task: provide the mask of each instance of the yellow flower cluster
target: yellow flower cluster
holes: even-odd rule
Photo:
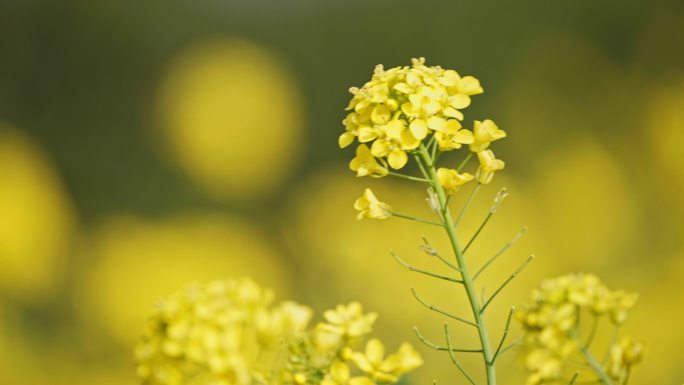
[[[388,174],[388,168],[402,169],[408,162],[408,153],[418,150],[420,146],[435,145],[442,151],[450,151],[468,144],[470,151],[477,153],[480,164],[478,183],[489,183],[494,172],[504,168],[503,161],[496,159],[489,148],[490,143],[507,136],[492,120],[475,121],[472,131],[462,127],[464,116],[461,110],[469,106],[471,102],[471,96],[483,93],[479,80],[471,76],[460,76],[456,71],[444,69],[438,66],[426,67],[424,58],[412,59],[412,65],[385,70],[381,64],[376,67],[372,79],[360,88],[351,88],[352,98],[347,108],[349,112],[343,122],[346,130],[339,138],[339,146],[344,149],[358,139],[357,155],[350,163],[350,168],[360,176],[382,177]],[[468,173],[459,178],[474,179]]]
[[[373,313],[364,313],[361,305],[355,302],[324,312],[324,320],[313,327],[308,327],[313,313],[311,308],[289,301],[272,306],[273,293],[246,278],[215,281],[205,285],[192,284],[161,302],[148,322],[135,351],[139,378],[147,385],[360,385],[389,384],[397,382],[401,376],[423,364],[421,358],[410,345],[405,344],[394,354],[382,360],[384,348],[381,342],[374,339],[369,341],[365,353],[354,350],[370,333],[377,316]]]
[[[527,351],[525,363],[531,374],[528,378],[527,385],[566,383],[562,379],[564,375],[564,362],[587,347],[583,345],[584,341],[579,336],[579,323],[580,315],[585,313],[594,317],[607,316],[615,326],[619,326],[626,321],[628,313],[635,304],[638,298],[637,294],[609,290],[596,276],[589,274],[571,274],[543,281],[540,287],[533,292],[534,305],[528,309],[517,311],[516,317],[522,324],[525,334],[524,343]],[[618,372],[636,362],[632,355],[634,347],[621,348],[622,343],[612,347],[615,357],[609,364],[615,367],[614,372]],[[630,352],[628,359],[624,359],[626,350]]]

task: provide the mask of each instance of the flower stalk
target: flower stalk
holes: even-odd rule
[[[478,334],[481,346],[481,351],[488,385],[496,385],[496,370],[493,361],[493,353],[489,336],[482,312],[482,308],[477,296],[477,290],[465,260],[464,255],[457,236],[456,229],[456,223],[453,219],[447,203],[447,196],[439,180],[435,166],[432,159],[425,146],[421,146],[419,152],[419,158],[426,170],[429,177],[431,186],[436,193],[442,212],[441,219],[453,251],[457,266],[460,270],[461,280],[465,289]],[[469,199],[462,211],[462,213],[467,209],[467,205],[471,200]]]

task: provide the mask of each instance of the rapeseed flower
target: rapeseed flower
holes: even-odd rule
[[[494,154],[491,150],[483,150],[485,151],[477,152],[477,156],[480,163],[476,176],[479,184],[486,184],[490,183],[493,177],[495,172],[504,169],[505,163],[501,160],[496,158]]]
[[[345,363],[340,361],[336,361],[331,365],[330,372],[326,378],[321,383],[321,385],[372,385],[374,384],[372,380],[365,376],[360,376],[352,377],[349,366]]]
[[[341,336],[350,337],[359,337],[368,334],[371,330],[377,318],[377,313],[370,313],[364,314],[362,305],[358,302],[352,302],[346,305],[342,304],[338,305],[333,309],[325,311],[323,315],[326,321],[325,328],[330,331]]]
[[[474,140],[470,145],[471,151],[478,153],[487,149],[491,142],[506,137],[506,132],[499,129],[495,123],[491,119],[487,119],[482,121],[475,120],[473,130]]]
[[[408,153],[418,149],[420,145],[431,139],[433,134],[441,150],[446,151],[460,148],[464,144],[475,145],[476,139],[471,131],[462,128],[461,121],[465,118],[461,110],[471,105],[471,96],[484,92],[478,80],[471,76],[462,77],[456,71],[444,69],[438,66],[426,66],[424,58],[412,59],[411,66],[396,67],[386,71],[382,65],[376,66],[372,79],[360,88],[353,87],[349,90],[353,96],[347,108],[349,112],[343,121],[346,131],[339,136],[338,143],[341,148],[347,147],[357,140],[360,144],[351,168],[360,176],[383,176],[388,173],[382,168],[388,166],[394,169],[402,169],[408,162]],[[497,129],[489,119],[483,123],[476,121],[475,126],[480,134],[476,147],[486,148],[490,142],[500,138],[503,131]],[[371,160],[364,146],[370,142]]]
[[[359,212],[357,215],[357,219],[369,218],[372,219],[385,219],[392,216],[391,207],[386,203],[379,201],[374,194],[371,189],[367,188],[362,196],[355,201],[354,208]]]
[[[460,187],[474,178],[474,176],[468,173],[459,174],[456,170],[452,169],[444,168],[439,168],[437,171],[438,178],[440,183],[444,189],[447,195],[451,195],[455,193]]]
[[[516,316],[521,323],[525,333],[524,344],[526,348],[526,366],[531,372],[528,381],[528,385],[545,384],[552,384],[563,377],[567,359],[574,355],[586,355],[590,353],[585,339],[579,336],[579,320],[583,310],[595,317],[607,316],[612,323],[619,325],[625,321],[628,311],[635,305],[637,298],[636,294],[610,290],[593,274],[570,274],[553,279],[545,280],[533,294],[534,305],[529,309],[517,311]],[[628,338],[624,338],[610,348],[610,359],[604,371],[614,379],[622,378],[626,367],[640,362],[644,346]]]
[[[397,381],[399,376],[422,365],[422,359],[410,344],[403,344],[397,352],[389,356],[385,357],[385,348],[381,341],[374,339],[370,339],[367,344],[364,352],[355,352],[351,354],[351,359],[358,367],[375,381],[383,383],[392,383]]]
[[[611,378],[620,383],[624,381],[628,374],[632,366],[641,362],[645,354],[645,348],[643,343],[636,341],[629,336],[625,336],[610,349],[606,369]]]
[[[377,160],[372,155],[370,150],[367,145],[361,144],[356,151],[356,157],[352,159],[349,165],[351,170],[356,171],[358,177],[367,176],[380,177],[384,176],[389,172],[386,168],[379,164]]]
[[[307,328],[313,313],[309,307],[288,300],[276,306],[271,306],[273,293],[248,279],[227,279],[203,285],[195,284],[189,286],[161,302],[147,324],[142,337],[135,350],[139,378],[147,385],[373,385],[374,381],[361,367],[354,370],[341,358],[348,360],[360,353],[353,351],[356,344],[369,334],[377,317],[376,313],[364,313],[361,304],[354,302],[324,312],[324,320],[311,329]],[[393,377],[383,377],[382,384],[396,383],[403,374],[418,367],[423,361],[410,345],[404,344],[397,353],[387,358],[384,367]]]

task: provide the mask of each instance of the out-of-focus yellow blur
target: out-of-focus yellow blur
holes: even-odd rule
[[[159,111],[161,123],[174,159],[188,175],[212,196],[224,199],[246,198],[255,195],[263,195],[282,184],[293,171],[307,142],[303,130],[303,109],[300,91],[279,56],[265,47],[247,40],[229,39],[199,42],[188,47],[170,61],[159,91]]]
[[[46,158],[39,146],[26,135],[4,123],[0,122],[0,287],[2,291],[27,301],[35,300],[51,295],[61,282],[67,262],[65,258],[68,254],[75,221],[71,204],[60,180],[53,167]]]
[[[165,220],[147,220],[133,217],[107,218],[96,230],[84,251],[93,262],[82,269],[76,306],[88,323],[98,323],[129,347],[136,341],[142,324],[151,311],[156,300],[165,296],[192,282],[202,282],[225,276],[242,277],[257,277],[284,297],[291,293],[290,284],[291,274],[284,262],[281,254],[252,222],[226,216],[193,214],[183,215]]]
[[[684,62],[681,53],[681,8],[658,0],[609,12],[592,3],[573,5],[572,11],[515,3],[515,10],[478,1],[463,9],[459,1],[439,3],[440,14],[422,17],[427,7],[398,2],[389,9],[370,2],[329,2],[304,8],[275,6],[270,13],[241,1],[221,9],[217,2],[188,2],[160,11],[152,5],[135,4],[129,11],[104,3],[72,2],[68,12],[37,2],[12,8],[0,3],[0,120],[15,124],[0,123],[0,385],[37,383],[118,385],[136,383],[131,349],[155,301],[191,282],[246,275],[275,290],[279,299],[292,298],[321,310],[356,299],[380,315],[375,331],[393,348],[406,339],[419,346],[427,362],[406,384],[457,383],[458,374],[446,355],[425,349],[410,330],[415,325],[434,342],[443,343],[443,318],[423,307],[410,294],[413,286],[426,301],[468,318],[469,312],[461,289],[407,271],[388,254],[391,249],[412,265],[438,272],[445,267],[418,249],[423,234],[449,258],[447,239],[437,228],[398,219],[356,221],[353,203],[367,186],[399,213],[430,218],[424,186],[394,179],[355,178],[347,165],[353,154],[336,146],[350,86],[361,86],[379,61],[389,67],[408,63],[411,56],[426,56],[428,61],[480,77],[486,91],[465,111],[467,128],[474,119],[492,118],[510,135],[492,146],[507,165],[476,197],[459,231],[463,243],[475,232],[500,187],[511,192],[469,253],[468,261],[475,270],[525,226],[529,231],[478,280],[489,294],[531,253],[535,261],[502,292],[486,317],[495,339],[501,334],[509,306],[529,303],[529,293],[544,278],[577,271],[596,272],[609,287],[639,292],[641,297],[624,330],[649,345],[648,359],[635,369],[630,384],[681,384],[684,378],[680,355],[684,340],[680,299],[684,291]],[[515,385],[526,376],[515,350],[501,361],[500,377]],[[453,322],[453,340],[466,349],[478,343],[475,334]],[[472,186],[465,186],[451,202],[458,209]],[[480,367],[480,357],[462,356],[464,364]],[[442,160],[455,166],[459,159],[447,153]],[[607,340],[607,327],[600,329],[598,342]]]

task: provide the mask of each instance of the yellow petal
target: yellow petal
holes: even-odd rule
[[[372,339],[368,341],[366,347],[365,354],[368,360],[376,366],[379,366],[382,362],[384,358],[384,346],[380,340],[376,339]]]
[[[408,160],[407,154],[402,150],[396,149],[391,151],[388,157],[388,162],[391,167],[395,169],[400,169],[405,166]]]
[[[459,120],[463,120],[464,116],[462,112],[452,107],[446,107],[442,112],[443,115],[447,117],[454,118]]]
[[[459,143],[464,144],[470,144],[474,142],[474,138],[473,134],[469,130],[463,129],[462,130],[458,130],[455,134],[452,135],[452,140]]]
[[[390,151],[390,144],[387,140],[383,139],[377,139],[371,146],[370,153],[375,157],[384,157],[388,155]]]
[[[366,143],[375,139],[378,137],[378,130],[372,127],[368,126],[363,126],[359,128],[358,133],[358,138],[359,142],[364,143]]]
[[[415,119],[417,120],[414,120],[410,123],[409,128],[413,135],[418,139],[422,139],[426,137],[428,133],[428,128],[426,123],[425,120],[419,119]]]
[[[467,107],[470,105],[471,101],[470,97],[468,95],[461,93],[454,95],[449,98],[449,102],[452,107],[456,109],[462,109]]]
[[[373,123],[381,125],[386,123],[390,120],[391,116],[391,110],[386,106],[381,104],[375,106],[372,111],[371,115],[371,119]]]
[[[344,148],[348,146],[352,143],[353,143],[355,137],[354,136],[351,132],[347,131],[348,132],[342,133],[338,139],[338,144],[340,148]]]
[[[388,124],[384,126],[384,130],[387,136],[398,141],[401,137],[401,133],[405,130],[405,125],[402,120],[391,120]]]
[[[433,129],[431,130],[443,132],[446,130],[447,125],[447,121],[443,118],[435,116],[433,116],[428,119],[427,124],[428,128]]]
[[[472,76],[466,76],[461,79],[459,86],[459,90],[464,93],[468,95],[472,95],[479,94],[484,92],[482,88],[478,79]]]
[[[412,91],[412,87],[405,83],[398,83],[393,86],[393,89],[399,92],[406,94],[410,94]]]
[[[420,145],[421,141],[421,140],[415,137],[410,130],[405,130],[402,132],[401,139],[400,139],[402,146],[400,147],[404,150],[411,150],[416,148]]]

